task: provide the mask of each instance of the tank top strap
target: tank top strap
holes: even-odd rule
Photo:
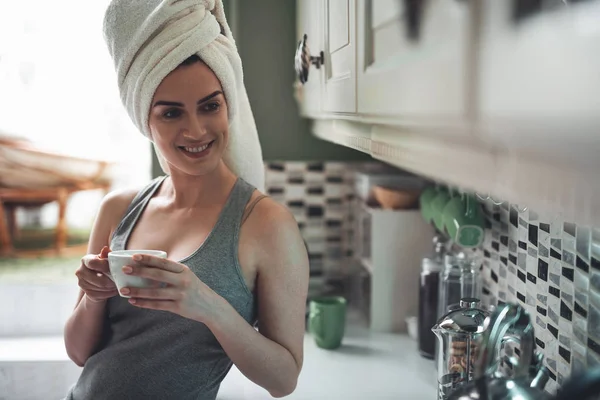
[[[112,236],[110,243],[111,250],[123,250],[126,245],[126,241],[149,200],[153,197],[156,191],[168,176],[162,176],[152,180],[151,182],[138,192],[129,205],[124,215]]]

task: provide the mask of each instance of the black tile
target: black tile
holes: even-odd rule
[[[545,347],[545,343],[538,338],[536,336],[535,340],[536,344],[542,349],[546,348]]]
[[[490,258],[491,256],[490,252],[486,250],[484,250],[484,257],[486,258]]]
[[[310,217],[322,217],[324,214],[324,208],[321,206],[308,206],[307,209],[307,216]]]
[[[518,228],[518,212],[516,209],[512,208],[511,207],[509,214],[509,218],[510,222],[513,226]]]
[[[591,267],[597,270],[600,270],[600,260],[597,259],[593,257],[591,259]]]
[[[583,259],[578,256],[576,258],[576,267],[586,272],[589,272],[589,266]]]
[[[497,304],[499,305],[497,306],[501,306],[505,304],[507,303],[501,300],[498,300]]]
[[[337,176],[329,176],[327,177],[326,178],[326,182],[329,183],[343,183],[343,177]]]
[[[572,310],[561,300],[560,314],[561,316],[569,321],[572,321]]]
[[[574,305],[574,311],[578,314],[587,319],[588,314],[586,310],[577,302],[575,302]]]
[[[539,278],[546,282],[547,282],[548,276],[548,263],[543,260],[539,259],[538,260],[538,274],[537,272],[538,278]]]
[[[556,339],[558,339],[558,329],[552,325],[548,323],[547,326],[547,328]]]
[[[499,242],[495,241],[492,241],[491,245],[494,250],[499,251]]]
[[[521,270],[517,270],[517,274],[519,279],[524,283],[526,283],[526,277],[525,272],[524,274]]]
[[[501,256],[500,259],[501,262],[506,266],[508,265],[508,261],[506,257]]]
[[[576,235],[576,224],[572,223],[565,222],[563,226],[563,230],[567,233],[573,237],[577,236]]]
[[[562,255],[558,252],[552,248],[550,250],[550,257],[552,257],[556,259],[560,260],[562,259]]]
[[[550,225],[546,223],[540,223],[539,226],[540,230],[541,230],[547,233],[550,233]]]
[[[267,191],[269,195],[273,195],[284,194],[284,188],[280,187],[269,187]]]
[[[491,277],[494,282],[498,283],[498,275],[493,271],[491,271]]]
[[[529,242],[535,246],[537,247],[538,245],[538,227],[535,225],[531,224],[530,226],[529,224],[528,234]]]
[[[317,260],[323,260],[324,256],[322,253],[311,253],[309,252],[308,256],[310,261]]]
[[[303,184],[305,183],[304,178],[300,176],[301,177],[288,177],[287,183],[288,182],[290,184]]]
[[[544,316],[548,315],[547,314],[547,310],[539,306],[537,306],[536,309],[538,313]]]
[[[526,298],[525,297],[522,293],[518,292],[517,293],[517,298],[524,303],[526,302]]]
[[[488,295],[492,294],[491,293],[486,287],[483,287],[482,290],[482,294],[487,296]]]
[[[307,164],[307,170],[310,171],[316,172],[320,172],[324,171],[325,166],[324,162],[312,162]]]
[[[327,243],[340,243],[342,242],[342,238],[338,236],[329,236],[331,237],[327,237],[326,240]]]
[[[595,341],[592,339],[588,337],[588,348],[592,350],[599,355],[600,355],[600,344],[599,344]]]
[[[492,225],[490,221],[487,219],[484,220],[485,229],[488,229],[486,230],[492,229]]]
[[[287,202],[287,206],[290,208],[303,208],[305,205],[304,201],[300,200],[293,200]]]
[[[574,280],[574,269],[570,268],[562,267],[562,276],[567,278],[568,279],[573,282]]]
[[[571,360],[571,352],[568,350],[559,345],[559,349],[558,351],[560,356],[566,361],[570,364]]]
[[[500,240],[501,244],[502,244],[507,247],[508,247],[508,243],[509,239],[508,236],[506,236],[502,235],[501,237],[500,235]]]
[[[509,260],[512,264],[517,265],[517,257],[513,254],[509,254]]]
[[[306,190],[307,194],[312,195],[323,195],[324,193],[324,188],[321,186],[314,186],[312,187],[308,187]]]
[[[529,273],[527,273],[527,279],[531,282],[535,284],[537,280],[535,276],[533,274]]]
[[[553,380],[556,382],[557,378],[555,374],[552,371],[548,370],[547,369],[548,376]]]
[[[269,163],[268,162],[267,167],[269,170],[278,171],[285,171],[285,164],[281,163]]]
[[[514,353],[518,356],[522,355],[521,354],[520,349],[517,347],[514,348]]]
[[[560,298],[560,289],[557,288],[552,286],[549,286],[549,293],[558,298]]]
[[[522,241],[519,241],[518,244],[519,248],[524,249],[522,250],[527,250],[527,243]]]
[[[495,221],[499,222],[501,221],[501,217],[500,213],[493,213],[492,218]]]
[[[299,230],[303,230],[305,228],[306,224],[303,222],[298,222],[298,226]]]
[[[342,220],[328,219],[325,221],[326,227],[331,228],[337,228],[342,226]]]

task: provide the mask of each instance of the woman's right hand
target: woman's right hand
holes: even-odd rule
[[[114,282],[106,275],[110,273],[107,256],[110,250],[106,245],[98,255],[90,254],[83,257],[80,265],[75,274],[77,276],[79,286],[91,302],[102,302],[113,296],[118,295],[118,291]]]

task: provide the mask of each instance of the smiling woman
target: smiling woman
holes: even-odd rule
[[[76,274],[81,289],[76,307],[65,328],[65,345],[71,360],[84,367],[80,378],[66,399],[162,398],[215,400],[221,382],[232,366],[277,398],[293,392],[303,363],[303,345],[308,277],[308,255],[293,215],[259,191],[264,179],[260,147],[242,78],[241,63],[219,0],[146,1],[113,0],[106,14],[105,32],[117,69],[122,99],[135,124],[153,142],[167,175],[152,181],[143,188],[112,193],[106,197],[97,215],[87,251]],[[167,252],[167,259],[143,255],[133,257],[132,265],[123,266],[123,273],[150,279],[157,283],[148,288],[125,287],[118,290],[109,275],[107,256],[111,250],[159,249]],[[156,32],[145,29],[136,36],[128,28],[155,26]],[[161,60],[153,71],[148,68],[156,58]]]
[[[151,136],[158,152],[165,161],[169,172],[174,168],[190,174],[202,174],[214,169],[223,156],[228,138],[228,129],[229,125],[227,104],[220,81],[214,73],[196,54],[187,59],[161,82],[154,95],[149,121]]]

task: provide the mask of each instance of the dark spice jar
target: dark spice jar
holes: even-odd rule
[[[442,265],[434,260],[425,257],[422,262],[422,266],[419,283],[419,304],[418,327],[418,346],[420,354],[425,358],[432,359],[435,357],[437,340],[431,329],[437,323],[438,317],[439,290],[440,276]]]

